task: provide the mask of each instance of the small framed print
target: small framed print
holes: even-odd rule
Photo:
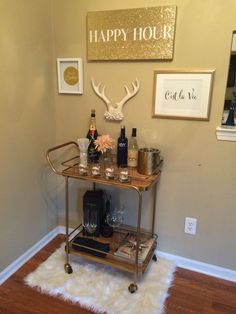
[[[83,69],[82,58],[57,58],[57,63],[58,85],[58,89],[59,93],[68,94],[82,94],[83,92]]]
[[[165,71],[154,71],[153,106],[153,117],[164,118],[198,120],[209,120],[211,99],[212,86],[214,70],[169,70]]]

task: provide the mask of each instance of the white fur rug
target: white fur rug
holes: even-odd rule
[[[144,275],[139,277],[138,290],[132,294],[128,291],[128,286],[133,280],[132,274],[122,272],[106,266],[94,263],[89,263],[79,257],[70,255],[70,263],[73,269],[73,274],[68,274],[64,272],[65,254],[64,245],[58,249],[33,272],[28,275],[25,279],[25,283],[32,287],[37,287],[40,292],[56,296],[63,296],[64,299],[70,300],[96,312],[96,313],[105,312],[109,314],[159,314],[164,312],[164,303],[167,296],[167,292],[168,288],[171,284],[175,267],[172,262],[159,258],[157,262],[151,261],[150,266]]]

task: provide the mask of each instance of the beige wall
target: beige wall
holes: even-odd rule
[[[160,149],[165,159],[162,175],[158,190],[156,229],[159,235],[159,250],[236,270],[235,222],[236,218],[236,169],[235,165],[236,147],[235,142],[221,142],[216,140],[215,129],[221,122],[232,32],[236,27],[235,13],[236,9],[236,1],[210,0],[167,0],[138,0],[134,1],[128,0],[114,1],[98,0],[94,1],[62,0],[54,0],[55,57],[82,57],[84,61],[84,94],[80,96],[56,95],[55,100],[56,107],[57,143],[83,136],[87,133],[89,112],[92,107],[96,108],[98,129],[100,133],[109,133],[116,138],[119,134],[120,124],[105,121],[103,117],[105,106],[91,89],[90,77],[107,85],[107,94],[114,99],[119,99],[124,95],[123,85],[128,84],[137,77],[141,85],[140,93],[126,104],[124,110],[125,118],[123,122],[126,126],[129,136],[132,127],[137,127],[140,146],[154,146]],[[86,17],[87,11],[105,10],[164,5],[177,4],[177,18],[174,59],[172,62],[145,61],[133,62],[86,62]],[[158,119],[151,118],[153,75],[154,69],[173,69],[176,68],[192,68],[215,69],[210,122]],[[192,237],[183,233],[185,216],[198,218],[197,235]],[[73,219],[78,219],[76,186],[72,193]],[[128,198],[129,193],[124,193],[127,198],[128,209],[131,213],[134,206]],[[146,206],[150,203],[148,195],[145,199]],[[60,222],[63,223],[63,212],[60,212]],[[146,222],[151,218],[144,214]],[[63,194],[61,194],[61,202],[63,206]]]
[[[45,0],[1,0],[0,5],[0,60],[1,64],[0,79],[0,123],[1,127],[0,138],[1,147],[0,162],[1,166],[0,187],[0,246],[1,250],[0,257],[0,271],[27,250],[53,228],[57,225],[57,219],[55,201],[56,196],[54,178],[49,175],[44,155],[47,148],[55,143],[55,115],[53,103],[52,48],[51,1]]]
[[[99,133],[110,133],[114,138],[118,136],[120,124],[104,121],[105,106],[93,92],[90,83],[91,77],[106,84],[108,94],[111,98],[118,99],[124,95],[123,85],[128,84],[137,77],[141,85],[140,93],[126,104],[124,110],[125,117],[124,122],[129,137],[132,126],[137,127],[140,146],[154,146],[160,149],[165,159],[162,175],[158,190],[156,229],[159,235],[159,250],[236,270],[235,222],[236,218],[235,204],[236,196],[236,169],[235,165],[236,147],[235,142],[220,142],[216,140],[215,127],[220,124],[224,98],[232,30],[236,28],[235,16],[236,4],[234,0],[227,1],[219,0],[198,1],[188,0],[163,1],[139,0],[134,1],[80,0],[1,0],[0,5],[0,48],[1,66],[0,87],[1,113],[0,118],[1,136],[0,223],[0,271],[57,225],[57,217],[60,224],[64,222],[64,189],[63,180],[56,181],[54,175],[50,173],[44,157],[46,149],[56,144],[86,135],[91,107],[96,108]],[[170,62],[86,62],[86,12],[90,11],[162,5],[177,4],[177,19],[174,60]],[[187,68],[197,68],[216,69],[215,75],[210,122],[156,119],[151,118],[153,75],[154,69]],[[79,96],[73,95],[58,95],[56,83],[56,57],[82,57],[84,61],[84,94]],[[71,225],[75,225],[79,215],[78,209],[79,196],[87,186],[75,182],[71,191],[72,201]],[[183,233],[185,216],[198,218],[197,236],[189,236]],[[122,197],[126,199],[128,211],[126,219],[132,223],[135,204],[132,193],[120,191]],[[144,196],[144,205],[148,208],[143,220],[146,225],[150,220],[150,193]],[[57,204],[60,210],[57,216]],[[55,33],[51,32],[53,24]]]

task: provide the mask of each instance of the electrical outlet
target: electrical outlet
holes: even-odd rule
[[[195,235],[196,233],[197,219],[195,218],[185,217],[185,226],[184,231],[185,233]]]

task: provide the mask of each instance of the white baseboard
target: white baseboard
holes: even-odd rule
[[[231,281],[236,282],[236,271],[218,266],[186,258],[159,251],[157,250],[156,255],[165,258],[169,260],[173,260],[176,264],[176,266],[194,271],[211,276]]]
[[[51,231],[47,234],[39,241],[23,254],[13,262],[9,265],[1,272],[0,273],[0,285],[4,282],[14,273],[24,264],[39,251],[48,243],[59,234],[61,229],[60,227],[56,227]]]
[[[231,281],[236,282],[236,271],[234,270],[228,269],[214,265],[209,264],[193,260],[163,252],[157,250],[156,255],[171,260],[175,261],[176,265],[180,267],[202,273],[208,275],[220,278]],[[0,285],[4,283],[7,279],[32,257],[46,245],[54,238],[59,234],[65,234],[65,226],[57,226],[34,245],[22,255],[13,262],[3,270],[0,274]],[[69,228],[69,232],[73,231]]]

